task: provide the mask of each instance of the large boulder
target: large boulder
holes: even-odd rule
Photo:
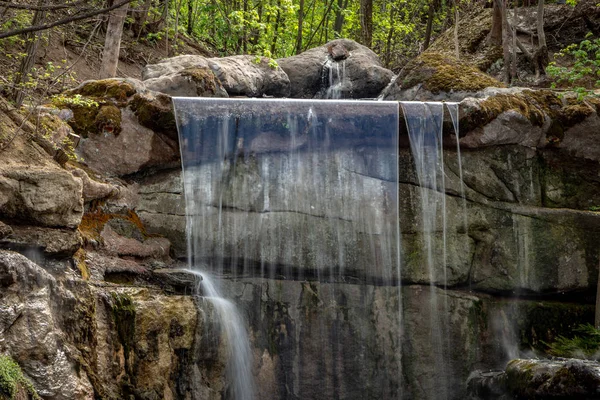
[[[145,85],[149,89],[176,96],[191,96],[216,97],[239,96],[258,97],[263,96],[288,97],[290,90],[290,82],[285,72],[268,58],[245,55],[217,58],[206,58],[199,56],[186,55],[167,59],[157,64],[147,66],[142,73]]]
[[[454,57],[439,53],[425,52],[408,63],[390,85],[382,92],[383,100],[418,101],[437,101],[448,100],[459,101],[488,87],[504,87],[502,83],[491,77],[464,61],[458,61]]]
[[[600,363],[593,361],[589,361],[574,359],[556,359],[552,360],[536,359],[514,359],[509,362],[505,371],[484,372],[480,371],[473,373],[468,382],[469,390],[472,399],[493,399],[506,400],[514,398],[523,399],[597,399],[600,386]]]
[[[333,84],[340,84],[341,98],[372,98],[377,97],[390,81],[394,73],[383,67],[379,59],[375,53],[366,47],[348,39],[337,39],[322,46],[311,49],[292,57],[278,59],[277,62],[289,77],[291,87],[290,98],[327,98],[327,90]],[[331,75],[337,75],[334,79],[329,79]],[[339,82],[332,82],[335,78]]]

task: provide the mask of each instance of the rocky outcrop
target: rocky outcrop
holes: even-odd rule
[[[263,96],[286,97],[290,94],[290,82],[285,72],[268,58],[247,55],[218,58],[206,58],[199,56],[186,55],[167,59],[157,64],[147,66],[142,74],[145,85],[149,89],[175,96],[191,96],[218,97],[237,96],[259,97]]]
[[[209,342],[216,337],[209,332],[214,317],[209,303],[197,304],[190,296],[169,296],[152,289],[131,287],[124,289],[114,286],[92,286],[74,276],[68,266],[60,278],[56,278],[37,265],[17,253],[0,251],[0,286],[2,293],[0,300],[0,351],[16,360],[39,394],[45,399],[119,399],[131,396],[144,399],[163,398],[185,398],[191,396],[210,399],[222,399],[224,367],[221,350]]]
[[[476,93],[488,87],[504,87],[502,83],[491,77],[465,62],[456,60],[452,56],[430,52],[426,52],[410,61],[385,89],[382,93],[383,100],[414,101],[459,101]]]
[[[290,97],[297,98],[326,98],[327,90],[332,83],[329,78],[330,74],[337,74],[336,79],[342,81],[341,98],[372,98],[377,97],[390,81],[393,75],[392,71],[382,67],[377,55],[368,48],[348,39],[337,39],[326,44],[306,51],[298,55],[276,60],[289,77],[291,85]]]
[[[473,374],[469,379],[469,386],[472,399],[508,399],[512,398],[527,399],[544,399],[569,398],[594,399],[598,397],[598,391],[600,387],[600,366],[598,362],[573,359],[533,360],[516,359],[509,362],[505,371],[499,371],[486,373],[479,371]]]
[[[193,96],[218,97],[237,96],[258,97],[327,98],[330,87],[335,84],[340,86],[337,90],[342,98],[375,98],[391,80],[393,73],[382,67],[377,55],[367,48],[353,41],[345,39],[338,39],[319,47],[308,50],[296,56],[274,60],[246,55],[220,58],[206,58],[199,56],[186,55],[166,59],[157,64],[147,66],[142,75],[146,88],[175,96]]]

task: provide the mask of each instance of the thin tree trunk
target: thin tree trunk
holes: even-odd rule
[[[360,0],[360,15],[361,37],[361,41],[363,45],[370,48],[372,44],[372,14],[373,0]]]
[[[506,5],[508,0],[502,0],[502,6],[501,10],[502,14],[502,46],[503,50],[504,70],[504,80],[506,83],[510,83],[511,60],[510,49],[510,30],[508,22]]]
[[[431,38],[432,28],[434,16],[434,6],[433,1],[429,5],[427,22],[424,40],[423,46],[423,50],[426,50],[429,46]]]
[[[454,31],[454,35],[455,55],[457,60],[460,59],[460,53],[459,38],[458,34],[459,24],[459,15],[458,2],[455,0],[454,4],[455,6],[455,18]]]
[[[17,107],[21,107],[25,96],[25,92],[19,88],[20,85],[28,80],[28,76],[35,62],[41,34],[40,32],[26,34],[27,45],[25,51],[25,56],[22,60],[14,81],[15,88],[13,94],[13,99]],[[40,11],[36,11],[32,20],[32,26],[42,24],[47,11]],[[39,0],[39,6],[43,6],[45,1],[46,0]]]
[[[122,35],[123,31],[123,25],[129,4],[126,4],[121,7],[111,12],[110,14],[104,46],[101,69],[100,70],[100,78],[111,78],[116,76]]]
[[[137,38],[143,33],[148,16],[149,11],[151,6],[151,0],[145,0],[140,10],[138,10],[134,15],[135,21],[133,27],[133,31]]]
[[[296,42],[296,47],[295,54],[300,54],[302,51],[303,33],[303,29],[304,7],[304,0],[300,0],[298,14],[298,28]]]
[[[517,1],[513,0],[513,22],[511,31],[512,35],[512,43],[511,47],[512,51],[511,77],[511,81],[515,81],[517,78],[517,37],[516,35],[517,31],[518,17],[517,13],[518,9]]]
[[[194,22],[193,15],[193,0],[188,0],[187,5],[187,11],[188,13],[187,18],[187,33],[190,37],[193,33]]]
[[[599,274],[597,282],[596,307],[595,305],[595,319],[594,326],[596,329],[600,329],[600,274]]]
[[[386,67],[389,67],[391,62],[391,52],[392,52],[391,48],[392,40],[394,33],[394,23],[393,25],[394,17],[394,9],[393,5],[390,4],[390,12],[389,16],[390,24],[390,30],[389,30],[386,42],[386,49],[384,58]]]
[[[348,0],[338,0],[338,8],[336,11],[336,15],[334,25],[334,31],[337,37],[341,37],[342,33],[342,30],[344,22],[344,16],[343,11],[347,8],[348,4]]]
[[[503,0],[493,0],[493,5],[492,24],[490,32],[488,39],[488,43],[494,46],[498,46],[502,45],[502,31],[503,21],[502,16]]]
[[[179,21],[180,11],[181,5],[181,1],[183,0],[177,0],[176,3],[176,9],[175,26],[175,30],[174,28],[175,33],[174,42],[176,46],[177,44],[178,39]]]
[[[274,32],[270,50],[272,58],[273,57],[275,57],[276,47],[278,37],[278,33],[279,27],[281,20],[281,11],[280,13],[281,0],[277,0],[277,13],[274,28]]]
[[[536,77],[539,78],[539,74],[545,74],[545,70],[549,62],[548,50],[545,36],[544,25],[544,0],[539,0],[537,10],[537,25],[538,45],[538,49],[536,52],[536,60],[538,67]]]

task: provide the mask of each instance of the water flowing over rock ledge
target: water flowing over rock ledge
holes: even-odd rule
[[[444,162],[446,185],[443,197],[448,210],[447,261],[430,275],[422,267],[423,238],[418,234],[420,190],[403,117],[400,122],[399,186],[404,259],[402,289],[398,291],[398,281],[372,273],[366,265],[351,266],[337,282],[318,282],[307,272],[298,282],[282,272],[265,276],[257,262],[230,268],[223,283],[225,293],[241,305],[250,328],[259,398],[355,399],[366,387],[374,398],[431,399],[443,391],[451,398],[465,398],[467,377],[475,369],[504,368],[505,360],[518,355],[517,347],[538,350],[579,323],[592,320],[599,261],[600,215],[595,211],[600,204],[598,101],[559,97],[550,92],[515,89],[487,89],[459,102],[462,181],[458,170],[455,131],[446,117]],[[339,86],[340,92],[353,97],[376,97],[392,78],[363,47],[337,40],[335,46],[316,49],[303,57],[281,60],[277,69],[240,57],[229,60],[180,58],[149,67],[147,79],[90,81],[70,92],[98,101],[98,107],[60,105],[74,116],[60,129],[82,135],[78,151],[86,165],[69,162],[63,168],[52,159],[55,149],[19,138],[3,154],[7,160],[0,170],[0,248],[26,253],[30,260],[10,251],[0,250],[0,351],[12,355],[45,398],[185,398],[222,399],[226,397],[224,342],[212,304],[190,296],[197,278],[175,271],[186,257],[185,216],[178,138],[169,94],[206,96],[266,95],[320,98],[328,94],[330,71],[337,71],[344,60],[349,84]],[[433,345],[429,300],[433,297],[448,311],[442,330],[450,352],[443,354]],[[391,180],[377,169],[347,169],[344,174],[383,186]],[[262,213],[249,198],[246,210],[225,209],[225,218],[242,218],[246,224]],[[318,210],[306,210],[300,217],[316,227],[325,222]],[[257,142],[272,151],[290,144],[267,135]],[[3,103],[0,121],[15,130],[19,123]],[[333,343],[342,344],[329,359],[319,350]],[[405,325],[401,338],[391,335],[400,318]],[[70,115],[48,107],[41,115]],[[357,367],[374,371],[370,377],[358,374]],[[431,367],[441,358],[446,360],[445,369]],[[324,66],[329,55],[339,63]],[[279,206],[273,216],[291,211]],[[339,126],[355,136],[352,125]],[[441,232],[434,232],[434,242],[443,240]],[[400,347],[403,359],[394,358]]]

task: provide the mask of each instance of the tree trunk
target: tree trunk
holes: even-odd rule
[[[298,17],[298,28],[296,42],[296,47],[295,54],[299,54],[302,52],[303,30],[304,7],[304,0],[300,0],[299,4]]]
[[[192,37],[194,25],[193,12],[193,0],[188,0],[187,5],[187,34]]]
[[[336,13],[334,25],[334,31],[337,37],[341,37],[342,35],[342,31],[344,20],[344,16],[343,11],[347,8],[348,4],[348,0],[338,0],[338,4],[337,2],[338,7],[336,11]]]
[[[388,32],[388,34],[386,42],[386,49],[384,57],[386,67],[389,67],[391,63],[392,53],[392,40],[394,33],[394,23],[393,25],[394,17],[394,6],[393,8],[391,4],[390,7],[390,11],[389,15],[390,29]]]
[[[539,0],[537,10],[537,24],[538,46],[535,57],[537,65],[536,72],[537,70],[536,77],[539,77],[539,74],[545,74],[545,70],[549,62],[549,59],[547,46],[544,29],[544,0]]]
[[[503,4],[504,0],[493,0],[493,5],[492,24],[490,32],[488,39],[488,43],[494,46],[498,46],[502,45],[502,28],[503,24],[502,13]]]
[[[506,5],[507,5],[508,0],[502,0],[501,16],[502,14],[502,46],[503,50],[504,72],[504,79],[503,79],[506,83],[510,83],[511,60],[510,47],[511,38],[510,35],[510,28],[508,22]]]
[[[432,28],[434,16],[434,7],[433,0],[429,6],[428,13],[427,22],[424,40],[423,46],[423,50],[426,50],[429,46],[431,38]]]
[[[513,0],[513,22],[511,32],[512,40],[511,49],[512,47],[511,81],[513,81],[518,78],[517,69],[517,31],[518,17],[517,13],[518,9],[517,1]]]
[[[600,274],[599,274],[597,282],[596,306],[595,309],[595,319],[594,326],[596,329],[600,329]]]
[[[454,35],[455,55],[457,60],[460,59],[460,49],[458,32],[459,26],[459,16],[458,1],[455,0],[454,4],[455,6],[455,18],[454,31]]]
[[[371,48],[372,42],[372,16],[373,0],[360,0],[360,14],[361,36],[361,43],[367,47]]]
[[[277,0],[277,13],[275,22],[274,29],[273,37],[270,50],[272,58],[273,57],[275,57],[277,40],[278,38],[278,32],[281,21],[281,9],[280,11],[281,4],[281,0]]]
[[[100,70],[100,78],[111,78],[116,76],[123,28],[123,24],[127,13],[128,4],[125,5],[111,12],[110,14],[104,46],[101,69]]]
[[[26,35],[27,45],[25,51],[25,56],[22,60],[14,81],[15,88],[13,92],[13,99],[17,107],[21,107],[25,96],[25,92],[19,88],[20,85],[28,80],[28,76],[35,62],[41,34],[40,32],[34,32]],[[46,11],[36,11],[32,20],[32,27],[42,23],[45,17]],[[40,6],[44,5],[45,0],[40,0],[39,3]]]
[[[134,13],[134,17],[135,21],[133,25],[133,30],[134,34],[138,39],[142,33],[143,33],[148,16],[149,11],[151,6],[151,0],[145,0],[141,8]]]

